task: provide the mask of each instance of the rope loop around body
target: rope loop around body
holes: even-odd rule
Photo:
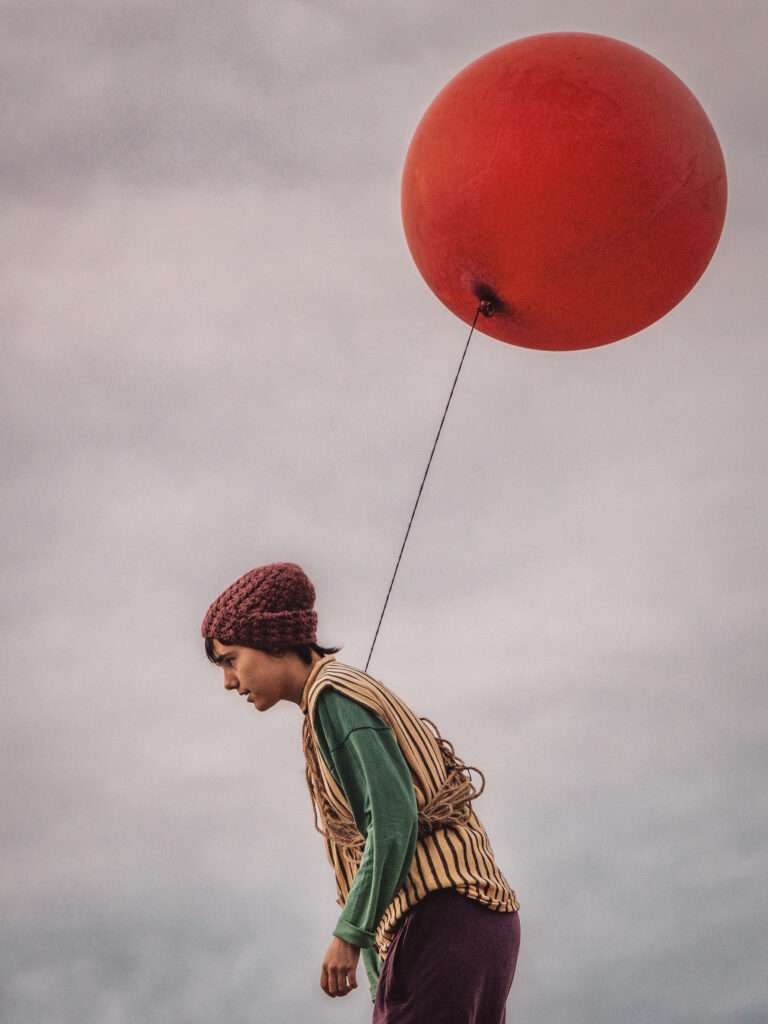
[[[355,825],[351,812],[344,813],[336,808],[329,798],[323,782],[316,746],[307,715],[303,727],[303,750],[306,764],[305,775],[313,809],[314,827],[325,839],[331,841],[358,862],[361,858],[365,843],[364,838]]]
[[[485,790],[485,776],[478,768],[468,765],[456,755],[454,745],[441,735],[436,725],[429,719],[422,717],[421,721],[430,727],[435,735],[446,771],[446,778],[435,794],[426,804],[419,813],[419,838],[429,834],[440,828],[467,824],[472,812],[471,803]],[[478,774],[481,781],[479,789],[473,784],[472,773]]]
[[[472,813],[471,803],[485,790],[485,776],[477,767],[469,766],[456,755],[453,744],[442,736],[432,720],[421,718],[434,733],[446,771],[446,778],[435,793],[418,812],[418,837],[423,838],[439,829],[467,825]],[[332,804],[323,782],[318,753],[308,718],[305,718],[302,738],[306,765],[305,776],[312,804],[315,830],[358,863],[365,847],[365,839],[356,827],[351,812]],[[473,782],[472,773],[479,775],[481,782],[479,789]]]

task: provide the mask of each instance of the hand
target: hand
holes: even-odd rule
[[[356,976],[356,970],[360,953],[360,949],[335,936],[327,951],[323,962],[321,976],[321,987],[326,994],[332,998],[346,995],[357,987]]]

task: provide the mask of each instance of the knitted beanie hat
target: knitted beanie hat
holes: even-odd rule
[[[269,564],[255,569],[245,574],[222,593],[206,612],[202,627],[202,637],[216,639],[221,643],[245,646],[261,649],[282,649],[297,645],[316,642],[317,616],[314,610],[315,592],[313,585],[298,564],[280,562]]]

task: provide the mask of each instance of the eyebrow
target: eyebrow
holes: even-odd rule
[[[221,665],[227,655],[226,653],[222,654],[217,654],[212,642],[210,645],[206,642],[206,653],[210,661],[217,666]]]

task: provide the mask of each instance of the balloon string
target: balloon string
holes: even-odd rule
[[[367,672],[387,607],[389,600],[419,502],[432,462],[447,414],[478,318],[482,310],[486,316],[492,315],[492,305],[488,302],[481,302],[478,306],[459,364],[431,451],[410,517],[379,619],[365,666]]]

